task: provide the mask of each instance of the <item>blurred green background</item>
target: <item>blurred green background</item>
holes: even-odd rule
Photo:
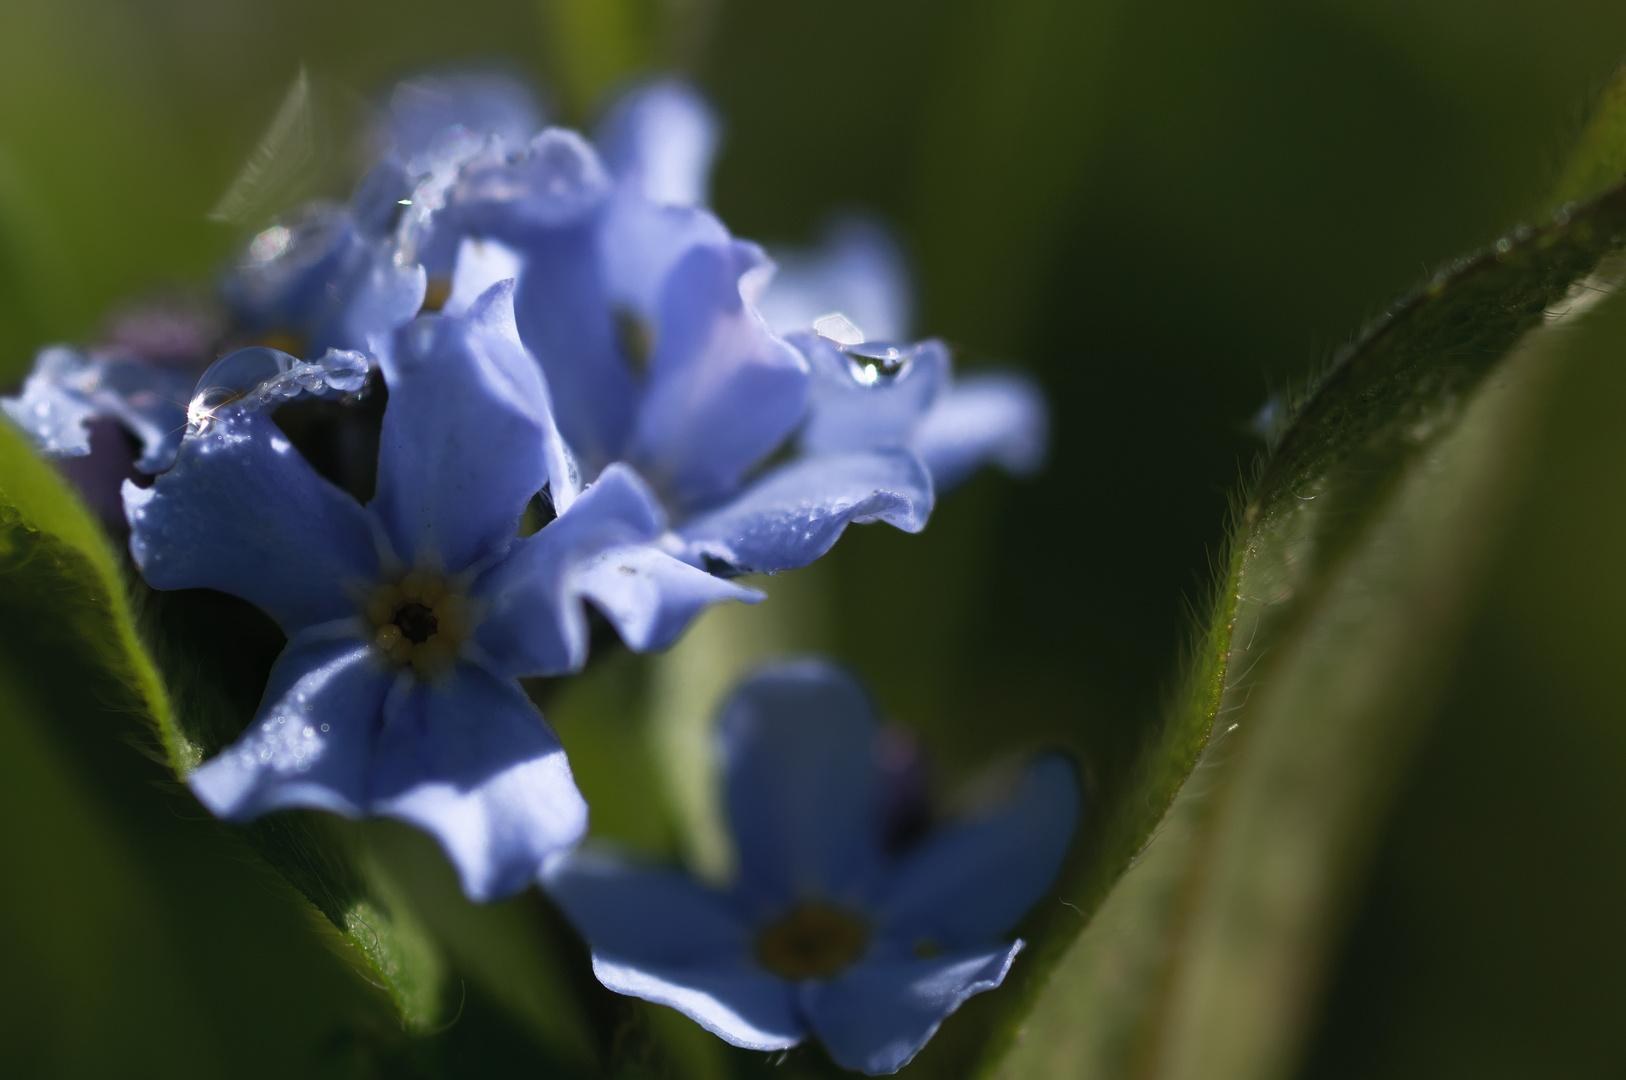
[[[1049,468],[1032,483],[985,475],[942,503],[925,535],[856,529],[817,571],[819,640],[863,671],[892,715],[919,729],[949,779],[1020,746],[1062,741],[1080,751],[1099,807],[1112,803],[1174,677],[1192,606],[1204,602],[1232,496],[1261,448],[1247,424],[1270,390],[1299,383],[1368,316],[1437,265],[1533,215],[1591,94],[1626,55],[1626,6],[1594,0],[1398,0],[1198,3],[1193,0],[690,0],[421,3],[206,0],[0,2],[0,379],[19,378],[39,342],[87,338],[110,303],[159,285],[205,284],[242,232],[205,220],[304,64],[336,129],[396,78],[430,67],[498,62],[549,88],[554,116],[585,123],[604,89],[637,67],[683,66],[709,93],[728,125],[713,203],[737,234],[769,242],[809,243],[833,210],[873,208],[897,225],[917,269],[919,329],[951,341],[963,366],[1012,362],[1037,374],[1052,396],[1055,438]],[[1626,1050],[1608,1023],[1624,1009],[1626,729],[1614,673],[1626,638],[1626,433],[1621,365],[1577,364],[1564,372],[1530,477],[1435,726],[1396,795],[1370,879],[1346,904],[1347,937],[1325,987],[1305,1076],[1619,1076]],[[57,730],[54,704],[11,698],[13,758],[0,775],[30,778],[7,813],[7,879],[95,874],[90,824],[57,807],[88,806],[133,836],[145,762],[111,735]],[[7,975],[34,969],[0,956],[1,1005],[19,1025],[33,987]],[[329,148],[300,193],[343,193],[348,162]],[[0,913],[13,922],[40,917],[22,888],[0,885]],[[188,929],[231,922],[200,898]],[[128,841],[118,860],[180,858]],[[26,657],[15,628],[4,639],[12,666]],[[130,941],[150,926],[130,908]]]

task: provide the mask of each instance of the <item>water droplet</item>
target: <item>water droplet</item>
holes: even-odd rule
[[[204,373],[187,411],[193,432],[204,432],[221,407],[228,405],[252,411],[296,398],[302,393],[353,392],[363,388],[370,368],[366,357],[360,353],[331,349],[317,362],[304,362],[285,352],[260,345],[236,351],[220,359]]]
[[[286,227],[279,225],[267,229],[258,234],[250,244],[248,250],[249,258],[255,263],[266,263],[280,257],[288,251],[292,242],[292,231]]]
[[[847,360],[850,372],[855,380],[866,387],[894,380],[904,373],[915,355],[915,349],[882,342],[866,342],[861,344],[842,346],[841,351]]]
[[[319,730],[325,733],[330,730],[330,725],[327,723],[322,723]]]

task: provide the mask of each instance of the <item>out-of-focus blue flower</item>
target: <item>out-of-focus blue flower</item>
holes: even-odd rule
[[[995,463],[1021,476],[1041,466],[1048,443],[1048,418],[1043,393],[1031,379],[1016,372],[993,370],[955,380],[945,348],[935,341],[903,346],[911,334],[911,290],[906,263],[896,241],[875,221],[850,216],[833,223],[820,246],[810,251],[775,250],[780,269],[758,302],[767,321],[807,356],[813,373],[807,422],[799,435],[803,453],[814,454],[890,446],[908,446],[926,463],[938,494],[954,487],[984,464]]]
[[[84,497],[110,527],[124,528],[120,484],[137,473],[153,474],[170,467],[185,429],[187,402],[197,375],[207,363],[220,332],[214,313],[182,297],[146,301],[115,313],[99,343],[85,351],[61,345],[41,349],[18,396],[0,398],[0,408],[79,488]]]
[[[1011,798],[984,814],[936,831],[893,860],[883,847],[884,803],[875,718],[865,694],[848,675],[819,661],[775,665],[744,684],[728,707],[721,732],[728,812],[739,854],[739,882],[726,893],[710,889],[675,871],[645,868],[583,849],[550,861],[544,883],[591,945],[595,975],[610,989],[676,1008],[735,1045],[767,1050],[794,1046],[812,1032],[841,1066],[877,1075],[898,1070],[931,1038],[944,1018],[972,995],[999,986],[1023,942],[1002,940],[1053,880],[1071,840],[1080,803],[1071,764],[1052,754],[1031,764]]]
[[[450,260],[424,262],[426,233],[461,165],[479,152],[499,154],[518,147],[541,125],[541,113],[528,91],[516,81],[495,74],[471,73],[418,79],[399,84],[379,125],[384,155],[363,180],[349,206],[314,203],[256,235],[222,288],[245,336],[302,355],[318,355],[330,348],[370,353],[422,309],[437,310],[445,298]]]
[[[174,466],[148,489],[125,485],[133,555],[148,582],[159,589],[210,587],[244,598],[271,614],[290,639],[272,672],[258,716],[243,737],[190,775],[191,788],[215,814],[239,821],[285,807],[312,807],[351,816],[383,815],[411,822],[435,835],[454,862],[468,896],[484,900],[524,887],[547,855],[580,836],[587,813],[558,742],[515,679],[578,669],[588,649],[583,600],[599,605],[634,649],[659,647],[705,604],[755,595],[706,575],[648,546],[667,525],[645,484],[627,469],[609,469],[583,492],[555,427],[545,382],[514,331],[510,283],[492,287],[462,316],[423,316],[395,332],[390,348],[376,495],[366,507],[317,475],[264,412],[298,389],[341,389],[365,377],[365,357],[333,353],[325,364],[300,364],[264,348],[223,359],[222,386],[244,382],[250,369],[272,372],[270,383],[198,406]],[[526,505],[541,492],[558,517],[528,537],[517,536]]]
[[[1042,465],[1048,441],[1047,411],[1041,390],[1027,377],[1006,371],[981,372],[955,380],[946,348],[938,340],[903,346],[883,341],[866,341],[838,315],[820,319],[821,332],[792,333],[788,338],[807,357],[813,374],[807,418],[797,438],[805,455],[825,455],[903,446],[919,456],[929,470],[937,491],[952,488],[985,463],[996,463],[1015,474],[1028,474]]]
[[[911,336],[913,299],[907,264],[897,241],[881,224],[867,217],[847,216],[830,223],[819,246],[812,249],[772,248],[771,253],[778,268],[759,301],[759,309],[773,330],[782,335],[809,330],[823,317],[839,314],[872,341],[905,341]]]
[[[186,425],[186,405],[193,384],[186,373],[154,366],[121,354],[86,353],[64,346],[55,346],[42,350],[18,397],[0,398],[0,408],[50,456],[81,456],[90,454],[90,424],[99,419],[114,419],[140,441],[139,468],[148,473],[160,472],[172,461]]]

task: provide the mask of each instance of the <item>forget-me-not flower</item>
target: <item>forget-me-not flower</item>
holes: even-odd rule
[[[628,469],[609,469],[582,492],[557,431],[541,370],[520,344],[512,320],[512,283],[498,283],[460,316],[426,315],[399,329],[390,343],[376,493],[366,507],[316,474],[265,412],[282,398],[262,390],[200,406],[174,466],[146,489],[125,485],[132,552],[148,583],[159,589],[210,587],[241,597],[263,608],[288,635],[255,719],[242,738],[190,774],[190,787],[214,813],[235,821],[291,806],[399,818],[434,834],[454,863],[468,896],[484,900],[524,887],[547,855],[579,838],[587,815],[560,744],[515,679],[579,668],[588,646],[583,599],[599,605],[634,649],[663,646],[704,604],[752,594],[687,566],[649,546],[667,524],[648,490]],[[526,505],[544,491],[558,516],[531,536],[518,536]],[[318,390],[323,369],[306,364],[291,371]],[[366,360],[352,353],[352,363],[347,378],[362,378]]]
[[[0,397],[0,408],[33,442],[42,454],[54,460],[99,515],[118,529],[124,526],[119,490],[123,480],[139,473],[156,474],[172,464],[186,425],[186,405],[196,378],[211,358],[220,327],[212,311],[177,296],[144,302],[114,314],[100,342],[86,350],[58,344],[41,349],[17,397]]]
[[[676,1008],[732,1044],[764,1050],[790,1047],[815,1034],[839,1065],[873,1074],[894,1072],[908,1062],[967,997],[1000,985],[1023,943],[1003,938],[1052,883],[1070,842],[1080,806],[1074,770],[1061,756],[1047,755],[1030,765],[1012,797],[986,813],[936,831],[894,858],[883,846],[884,805],[876,720],[865,694],[849,675],[821,661],[798,661],[773,666],[747,681],[727,707],[720,734],[728,813],[739,855],[738,881],[727,891],[713,890],[676,871],[643,867],[583,849],[550,861],[544,884],[591,944],[594,974],[612,990]]]
[[[462,163],[479,152],[501,153],[522,145],[541,124],[541,114],[528,90],[510,78],[488,72],[423,77],[399,84],[376,126],[384,154],[362,181],[349,204],[312,203],[256,235],[222,287],[244,337],[301,355],[320,355],[330,348],[366,353],[425,308],[436,311],[445,300],[450,265],[424,265],[422,246],[426,231]]]
[[[675,153],[669,141],[653,140],[646,156],[622,146],[613,171],[588,142],[573,133],[551,128],[536,136],[527,154],[466,164],[437,229],[436,244],[491,245],[510,252],[518,273],[517,314],[522,338],[542,364],[559,405],[560,428],[589,476],[617,461],[633,467],[659,493],[675,524],[667,548],[692,564],[732,572],[780,570],[803,566],[825,552],[849,523],[882,520],[913,532],[923,527],[933,499],[930,477],[920,460],[904,448],[890,447],[774,462],[774,455],[788,446],[807,409],[809,374],[806,358],[766,326],[753,304],[772,267],[758,246],[734,238],[714,215],[694,205],[658,202],[649,197],[653,177],[682,171],[659,163]],[[652,129],[623,116],[620,125],[634,132]],[[653,187],[684,187],[669,180]]]
[[[808,416],[798,446],[806,456],[906,444],[928,467],[936,494],[956,485],[985,463],[994,463],[1020,476],[1042,465],[1047,446],[1048,418],[1043,393],[1029,377],[997,368],[956,379],[941,342],[906,345],[912,335],[913,293],[907,262],[899,243],[878,220],[848,213],[831,220],[818,247],[810,249],[770,248],[774,269],[753,304],[773,332],[796,343],[813,367]],[[680,205],[706,205],[719,124],[701,96],[683,83],[664,81],[633,89],[615,104],[597,136],[598,146],[616,177],[656,177],[642,184],[648,199]],[[822,326],[828,329],[827,343],[840,347],[859,345],[845,363],[831,363],[828,346],[809,345],[805,336]],[[917,360],[927,371],[906,388],[895,379]],[[828,439],[830,430],[868,428],[867,438]],[[878,427],[869,422],[883,412],[892,419]]]
[[[849,451],[861,446],[906,445],[924,460],[938,494],[955,486],[988,462],[1021,476],[1041,466],[1048,442],[1048,418],[1043,393],[1028,376],[999,368],[955,379],[947,350],[936,340],[909,345],[912,299],[906,263],[896,242],[875,221],[851,217],[834,221],[818,249],[774,252],[781,268],[758,303],[773,329],[800,347],[813,369],[808,416],[798,441],[805,454]]]

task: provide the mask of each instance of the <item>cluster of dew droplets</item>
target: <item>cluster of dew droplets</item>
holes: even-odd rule
[[[229,405],[236,409],[255,411],[280,405],[304,394],[325,395],[357,392],[364,386],[370,369],[368,358],[359,352],[331,349],[317,361],[307,362],[275,349],[259,346],[234,351],[214,363],[200,379],[187,410],[189,433],[205,433],[221,408]]]

